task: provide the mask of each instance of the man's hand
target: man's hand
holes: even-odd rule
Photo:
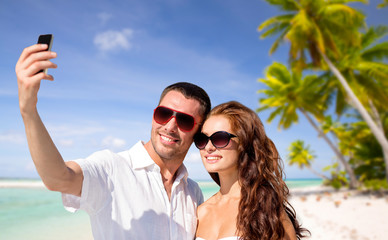
[[[37,99],[37,95],[40,87],[40,83],[42,79],[46,79],[52,81],[54,80],[53,76],[47,74],[43,72],[38,71],[49,68],[55,68],[58,66],[50,61],[58,55],[55,52],[45,51],[48,47],[46,44],[36,44],[31,46],[24,49],[16,65],[15,70],[17,78],[18,85],[19,99],[19,104],[22,115],[28,114],[36,110]]]

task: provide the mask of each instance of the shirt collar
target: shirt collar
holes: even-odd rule
[[[176,175],[176,177],[175,181],[180,182],[182,178],[183,180],[184,178],[185,183],[187,183],[188,173],[187,169],[183,163],[178,169]]]
[[[132,156],[136,156],[133,159],[133,168],[136,170],[146,168],[152,165],[156,165],[156,164],[152,159],[146,150],[142,141],[139,141],[130,149],[131,153],[130,155]]]
[[[159,170],[160,171],[159,167],[157,165],[152,159],[146,150],[142,141],[139,141],[129,150],[133,153],[129,155],[135,156],[133,163],[133,168],[136,170],[143,169],[152,166],[157,166]],[[183,163],[178,169],[176,175],[176,180],[174,180],[180,182],[183,178],[186,184],[187,183],[188,173],[187,168],[186,168]]]

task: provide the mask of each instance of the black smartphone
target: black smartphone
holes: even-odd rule
[[[47,51],[51,51],[51,49],[53,41],[53,35],[51,34],[46,34],[44,35],[40,35],[38,39],[38,44],[47,44],[48,46],[48,47]],[[38,72],[39,73],[43,71],[47,74],[47,69],[45,69]]]

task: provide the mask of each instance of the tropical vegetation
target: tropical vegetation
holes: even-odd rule
[[[388,26],[367,26],[364,13],[348,5],[352,2],[368,3],[362,0],[265,0],[276,7],[284,14],[270,18],[262,23],[258,28],[262,38],[276,37],[269,54],[276,51],[281,44],[289,42],[289,66],[276,62],[266,69],[265,77],[258,80],[267,87],[258,91],[260,95],[258,111],[271,110],[269,121],[279,118],[279,127],[286,129],[298,122],[300,112],[310,124],[331,148],[338,162],[326,168],[330,173],[330,178],[327,182],[336,187],[346,185],[351,188],[364,187],[376,189],[380,187],[388,187],[388,142],[387,138],[388,116],[388,63],[388,42],[381,40],[388,34]],[[303,142],[298,140],[290,145],[288,158],[290,164],[296,164],[302,168],[311,168],[311,162],[314,158],[309,149]],[[379,7],[385,7],[383,2]]]

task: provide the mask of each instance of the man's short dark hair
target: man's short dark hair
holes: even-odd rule
[[[209,97],[205,90],[198,86],[194,84],[186,82],[179,82],[171,85],[165,88],[162,93],[160,97],[159,104],[167,93],[173,90],[182,93],[186,98],[193,99],[199,101],[201,108],[200,107],[201,112],[200,113],[203,120],[204,120],[211,109],[211,102]]]

